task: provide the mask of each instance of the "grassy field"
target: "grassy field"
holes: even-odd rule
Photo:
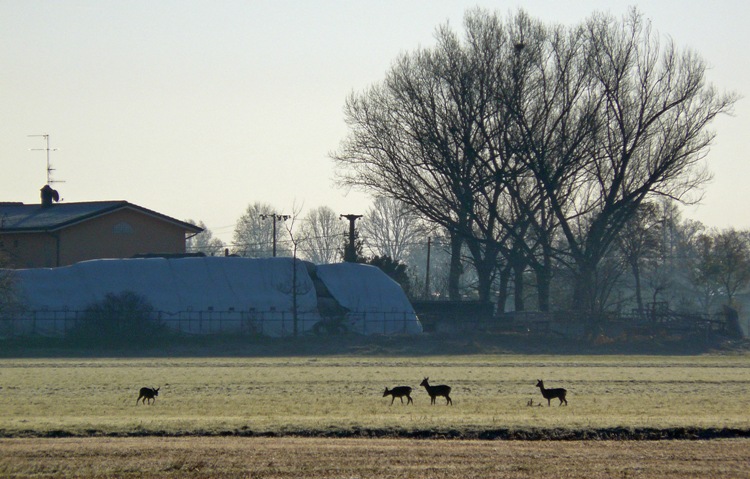
[[[576,433],[580,438],[595,435],[597,431],[636,431],[689,430],[750,430],[750,361],[747,355],[709,356],[521,356],[489,355],[382,358],[348,357],[153,359],[0,359],[0,436],[183,435],[263,435],[469,437],[533,437],[536,430],[550,437]],[[567,387],[569,406],[527,407],[528,401],[543,402],[534,380],[543,379],[548,387]],[[454,406],[447,406],[442,398],[432,407],[425,391],[417,385],[427,375],[433,384],[451,384]],[[390,398],[381,397],[384,386],[412,385],[415,405],[390,404]],[[152,406],[135,405],[140,386],[161,387],[159,396]]]
[[[401,357],[346,356],[340,357],[89,359],[0,359],[0,477],[71,478],[145,477],[360,478],[393,477],[426,478],[650,477],[671,478],[698,477],[750,478],[750,394],[750,357],[739,354],[691,356],[546,356],[488,355]],[[452,386],[453,406],[430,405],[428,395],[418,385],[424,376]],[[543,378],[548,387],[567,387],[569,406],[547,407],[534,383]],[[384,386],[412,385],[415,405],[402,405],[382,396]],[[154,405],[135,405],[141,386],[162,387]],[[648,441],[615,440],[641,438],[731,437],[735,439]],[[472,440],[465,439],[596,438],[582,441]]]

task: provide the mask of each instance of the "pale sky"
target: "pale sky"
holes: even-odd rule
[[[182,220],[202,220],[220,238],[229,244],[234,226],[249,204],[258,201],[274,204],[280,214],[327,205],[339,214],[364,213],[371,203],[365,194],[340,190],[333,183],[333,164],[328,155],[347,134],[342,108],[347,95],[381,81],[398,54],[434,44],[434,28],[446,22],[461,31],[465,10],[478,6],[506,14],[521,6],[536,19],[573,25],[596,11],[608,11],[620,17],[634,4],[661,35],[671,37],[680,48],[693,48],[710,64],[709,80],[721,90],[734,91],[747,98],[750,85],[750,3],[745,0],[553,1],[372,0],[118,1],[100,0],[76,1],[0,0],[0,106],[3,112],[0,133],[0,201],[39,202],[39,189],[46,183],[46,157],[43,138],[28,136],[49,133],[54,185],[65,202],[124,200]],[[706,188],[702,206],[686,209],[686,215],[710,226],[749,228],[750,136],[750,99],[741,99],[736,105],[733,117],[722,117],[712,125],[718,136],[706,160],[715,178]]]

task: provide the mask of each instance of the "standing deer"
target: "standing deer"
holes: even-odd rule
[[[425,377],[419,385],[425,387],[426,390],[431,399],[431,405],[435,403],[436,397],[441,396],[446,397],[446,405],[452,405],[452,401],[449,395],[452,387],[446,385],[430,386],[428,382],[429,378]]]
[[[150,388],[144,387],[140,389],[139,396],[136,402],[136,406],[143,398],[142,403],[145,404],[147,399],[150,405],[152,399],[155,403],[156,396],[158,396],[158,392],[160,388]]]
[[[400,398],[402,405],[403,403],[403,397],[406,396],[407,398],[407,404],[413,404],[413,401],[410,395],[412,390],[412,388],[408,386],[397,386],[390,390],[386,387],[382,397],[385,397],[391,394],[392,398],[391,406],[396,398]]]
[[[548,406],[550,406],[550,402],[552,398],[559,398],[561,406],[564,402],[567,407],[568,404],[566,398],[567,391],[563,388],[559,388],[547,389],[545,388],[542,380],[538,380],[536,386],[539,387],[542,394],[544,398],[548,400]]]

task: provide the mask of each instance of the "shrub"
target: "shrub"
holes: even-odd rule
[[[75,343],[105,348],[110,347],[126,347],[136,349],[146,346],[152,346],[167,335],[168,329],[155,316],[153,307],[146,298],[131,291],[125,291],[118,293],[110,293],[102,300],[87,307],[83,316],[69,333],[69,338]]]

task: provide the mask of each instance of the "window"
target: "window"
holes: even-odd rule
[[[113,225],[113,233],[116,235],[129,235],[133,234],[134,230],[130,224],[126,222],[121,222]]]

